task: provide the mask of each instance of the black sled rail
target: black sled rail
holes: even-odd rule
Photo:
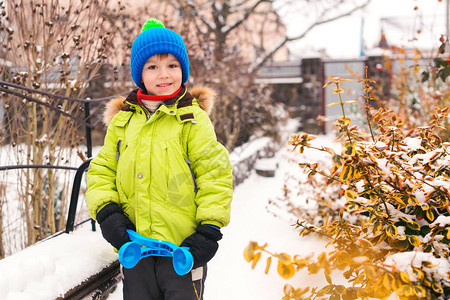
[[[97,300],[106,299],[108,295],[112,292],[121,280],[120,267],[119,261],[117,260],[96,274],[92,275],[77,286],[66,292],[63,297],[59,297],[58,299],[72,300],[89,299]],[[92,159],[91,157],[78,167],[74,179],[66,225],[65,233],[69,233],[73,231],[75,226],[75,219],[81,182],[84,173],[88,168]],[[92,230],[95,231],[95,222],[91,218]]]
[[[68,233],[72,232],[74,230],[74,226],[76,213],[78,202],[79,193],[81,185],[81,181],[84,173],[88,168],[92,159],[93,158],[89,158],[79,166],[76,172],[72,188],[71,197],[70,201],[68,214],[66,222],[66,228],[65,232]],[[95,231],[95,223],[92,219],[92,230]]]

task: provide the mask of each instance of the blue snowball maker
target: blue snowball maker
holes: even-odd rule
[[[179,275],[184,275],[190,272],[193,266],[193,258],[188,247],[181,247],[169,242],[145,237],[131,230],[126,230],[130,238],[131,242],[125,243],[119,250],[119,262],[126,268],[133,268],[142,258],[150,256],[157,256],[172,257],[174,270]]]
[[[187,247],[179,247],[174,250],[173,255],[173,265],[175,270],[178,275],[183,275],[189,273],[193,266],[193,258]]]
[[[128,269],[132,268],[140,261],[141,257],[141,247],[138,243],[134,242],[128,242],[121,247],[119,251],[119,260],[120,262],[123,266],[124,267]]]

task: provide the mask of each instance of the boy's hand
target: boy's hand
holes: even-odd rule
[[[207,225],[198,225],[195,233],[186,238],[181,244],[181,246],[190,247],[189,251],[190,251],[194,259],[194,268],[204,265],[213,258],[218,248],[218,241],[223,238],[219,228],[214,228]]]
[[[129,229],[136,230],[135,226],[128,218],[118,204],[114,203],[110,203],[104,207],[98,212],[97,216],[97,220],[100,225],[103,237],[114,247],[119,250],[122,245],[130,241],[128,234],[125,229]]]

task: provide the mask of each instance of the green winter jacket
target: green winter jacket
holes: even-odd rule
[[[86,195],[90,215],[95,219],[100,209],[112,202],[118,203],[137,228],[137,232],[147,237],[165,240],[180,245],[183,240],[194,232],[197,224],[211,224],[220,227],[226,226],[230,219],[230,205],[232,197],[232,169],[227,150],[217,141],[213,126],[207,114],[199,105],[212,102],[208,95],[214,94],[209,90],[204,88],[196,89],[194,97],[183,88],[176,98],[164,101],[152,115],[136,101],[136,90],[130,94],[125,101],[116,99],[108,103],[105,119],[112,118],[109,123],[103,146],[97,156],[92,160],[87,176],[88,189]]]

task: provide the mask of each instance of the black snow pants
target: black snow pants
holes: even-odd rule
[[[174,270],[171,257],[157,257],[151,256],[143,259],[134,267],[130,269],[122,268],[123,276],[123,300],[203,300],[204,284],[207,269],[206,265],[195,269],[183,276],[178,275]]]

